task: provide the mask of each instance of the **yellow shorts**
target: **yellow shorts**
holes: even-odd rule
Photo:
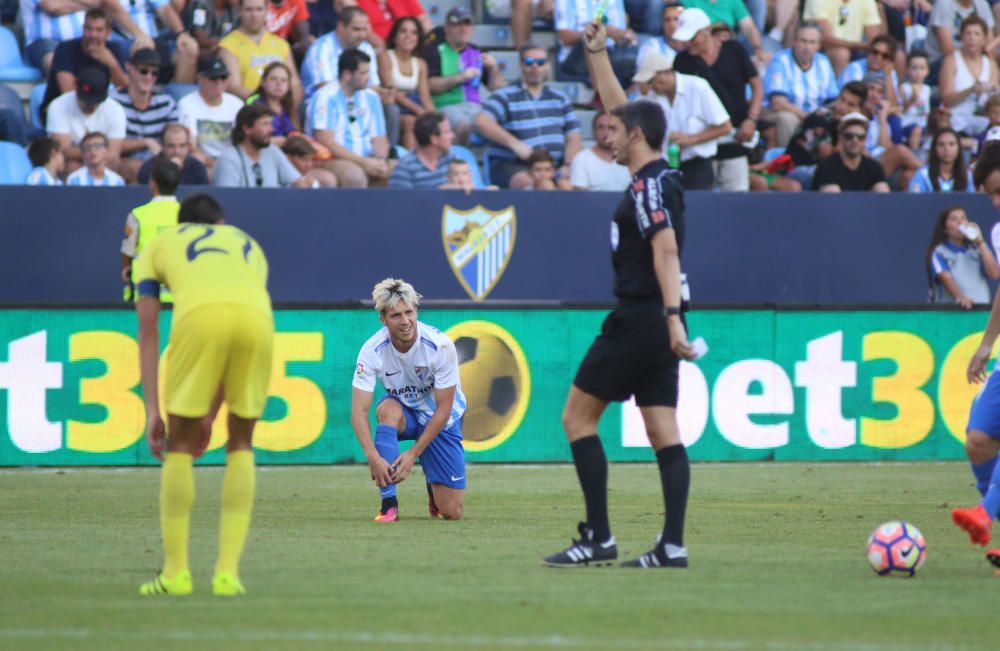
[[[202,305],[187,313],[173,328],[166,362],[165,405],[167,413],[182,417],[197,418],[207,415],[220,383],[224,386],[224,396],[230,412],[245,419],[257,419],[262,415],[266,402],[271,371],[274,330],[273,319],[255,309],[236,304]]]

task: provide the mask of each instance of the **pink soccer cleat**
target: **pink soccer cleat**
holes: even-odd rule
[[[952,511],[952,519],[954,523],[968,533],[971,543],[985,547],[991,540],[991,519],[989,515],[981,505],[970,508],[957,508]]]
[[[391,507],[384,512],[384,513],[380,511],[374,518],[374,522],[396,522],[399,520],[398,507]]]

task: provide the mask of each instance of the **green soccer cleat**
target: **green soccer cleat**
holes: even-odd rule
[[[147,596],[163,595],[174,596],[183,596],[190,595],[193,590],[193,583],[191,575],[189,571],[185,570],[179,573],[172,579],[167,579],[161,572],[151,581],[141,584],[139,591],[140,595]]]
[[[213,579],[213,594],[219,596],[236,596],[246,594],[246,590],[238,578],[234,575],[226,573],[217,573]]]

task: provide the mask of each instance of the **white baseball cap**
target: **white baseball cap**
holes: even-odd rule
[[[687,8],[680,14],[677,28],[672,37],[674,41],[687,42],[693,39],[698,32],[711,26],[711,21],[708,15],[702,9],[696,8]]]
[[[664,54],[657,52],[650,52],[644,57],[638,69],[632,77],[632,81],[640,83],[647,83],[659,72],[672,69],[674,57],[672,53],[668,54]]]

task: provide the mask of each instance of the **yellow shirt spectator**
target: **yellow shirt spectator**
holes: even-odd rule
[[[237,28],[224,37],[220,43],[220,47],[231,53],[237,60],[239,67],[241,83],[246,88],[252,90],[259,86],[263,70],[269,63],[277,61],[282,62],[286,61],[291,52],[289,42],[268,32],[263,32],[258,42]]]
[[[807,0],[803,14],[803,20],[807,21],[826,20],[830,25],[833,37],[854,42],[864,42],[864,27],[881,25],[881,18],[875,0]]]

